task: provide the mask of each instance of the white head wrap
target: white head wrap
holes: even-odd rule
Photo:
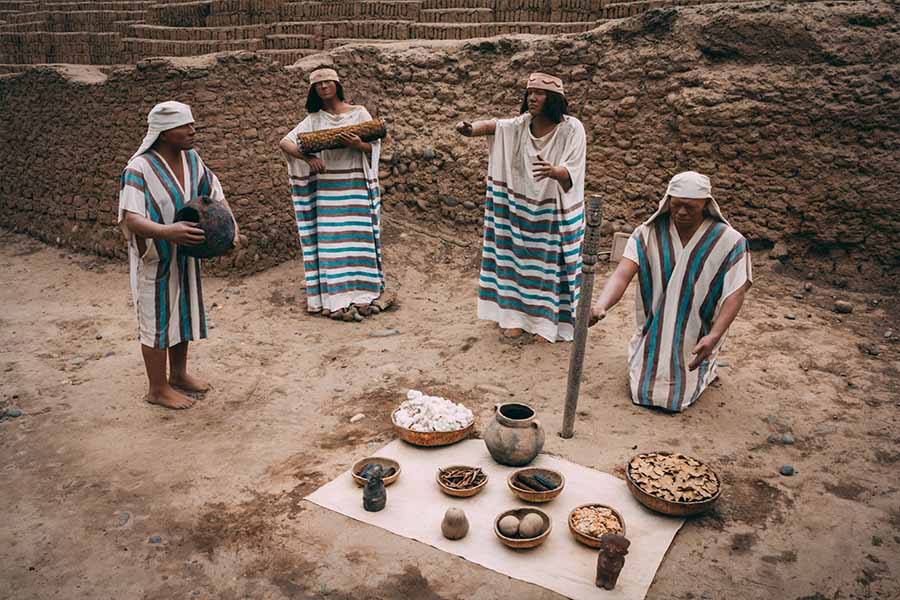
[[[148,115],[148,130],[140,147],[130,160],[132,160],[147,151],[158,138],[161,132],[195,122],[190,107],[185,104],[175,101],[165,101],[153,107]]]
[[[666,191],[660,202],[657,210],[644,224],[649,224],[661,215],[669,211],[669,201],[671,197],[694,199],[709,198],[706,209],[712,217],[730,226],[728,222],[723,216],[719,207],[711,192],[711,183],[709,177],[694,171],[687,171],[675,175],[671,178]]]

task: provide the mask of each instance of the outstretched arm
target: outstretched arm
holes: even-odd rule
[[[605,318],[607,311],[617,304],[620,300],[628,286],[638,270],[638,264],[627,258],[623,257],[620,261],[612,276],[607,281],[599,297],[592,307],[589,326],[592,326],[604,318]]]
[[[723,303],[718,316],[708,334],[700,339],[692,351],[694,358],[688,366],[691,371],[695,370],[702,362],[708,358],[732,323],[742,307],[749,284],[749,282],[727,298]]]
[[[489,135],[493,135],[496,130],[496,120],[492,119],[488,120],[482,120],[473,122],[463,121],[459,122],[456,126],[456,130],[458,133],[467,137],[476,137]]]

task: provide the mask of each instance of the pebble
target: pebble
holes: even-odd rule
[[[444,196],[440,199],[446,206],[451,207],[455,206],[460,203],[457,198],[450,196]]]
[[[14,409],[7,409],[2,416],[6,418],[17,418],[23,416],[24,413],[21,410],[13,408]]]
[[[162,537],[158,535],[154,535],[149,537],[148,542],[151,544],[158,544],[162,543]]]
[[[774,444],[779,442],[780,441],[780,437],[776,434],[770,434],[767,439],[768,442]]]
[[[804,294],[800,293],[796,293],[792,295],[795,299],[799,299],[801,300],[805,298]]]
[[[788,433],[786,433],[782,435],[780,439],[781,443],[786,445],[790,445],[794,444],[795,440],[793,436]]]
[[[785,315],[785,318],[789,320],[796,320],[796,315],[792,314],[793,313],[789,313]]]
[[[813,289],[813,285],[810,283],[808,282],[804,284],[804,290],[808,292],[812,290]]]
[[[96,340],[102,340],[103,338],[104,337],[100,334],[97,334],[95,337]]]
[[[131,516],[130,512],[126,511],[119,511],[116,516],[115,526],[120,528],[125,526],[131,520]]]
[[[884,333],[884,337],[885,339],[889,339],[893,337],[893,331],[891,330],[889,330]]]
[[[350,424],[351,423],[356,423],[364,419],[365,418],[365,414],[361,413],[357,413],[349,419]]]
[[[835,301],[833,311],[842,314],[848,314],[853,312],[853,306],[850,302],[839,300]]]
[[[394,335],[398,335],[401,333],[399,329],[389,328],[384,330],[372,332],[368,333],[369,337],[379,338],[384,337],[389,337]]]
[[[795,472],[793,466],[789,465],[783,465],[780,469],[779,471],[781,475],[786,476],[792,476]]]
[[[470,201],[466,201],[463,203],[463,207],[468,210],[472,210],[476,208],[477,208],[477,206],[474,202]]]
[[[436,154],[434,148],[428,147],[423,152],[423,158],[427,160],[432,160],[435,158]]]

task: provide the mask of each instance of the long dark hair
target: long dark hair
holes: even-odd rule
[[[562,95],[554,91],[546,90],[546,100],[542,109],[542,113],[551,121],[558,124],[563,120],[563,116],[568,114],[568,107],[566,98]],[[526,89],[521,106],[520,114],[528,113],[528,91]]]
[[[319,112],[324,106],[324,104],[316,91],[314,85],[310,85],[306,101],[306,108],[308,113]],[[340,101],[344,101],[345,98],[343,88],[341,83],[335,80],[336,90],[336,95]]]

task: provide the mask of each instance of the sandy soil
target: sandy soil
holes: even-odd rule
[[[592,333],[574,440],[558,438],[570,345],[503,345],[492,326],[473,319],[478,246],[466,248],[388,227],[384,233],[389,277],[403,299],[401,308],[355,325],[305,315],[299,263],[289,263],[245,280],[206,279],[205,297],[211,322],[210,340],[192,345],[192,366],[216,387],[192,410],[175,413],[143,403],[145,383],[124,265],[70,253],[0,230],[0,323],[2,408],[20,408],[25,415],[0,421],[0,598],[439,599],[560,598],[549,591],[502,576],[432,548],[347,519],[301,499],[392,437],[389,413],[409,386],[444,395],[473,407],[483,427],[498,397],[478,390],[478,384],[502,385],[513,398],[533,404],[549,432],[546,451],[621,476],[624,463],[638,450],[678,450],[704,458],[716,466],[727,486],[715,513],[687,522],[668,552],[647,598],[660,599],[780,598],[813,600],[898,597],[900,593],[900,450],[897,315],[892,297],[821,288],[818,279],[790,279],[763,255],[755,257],[757,282],[733,331],[720,381],[684,414],[673,416],[634,407],[627,396],[624,350],[633,319],[631,297]],[[856,310],[840,319],[831,310],[834,296],[851,300]],[[794,445],[768,442],[769,435],[789,432]],[[784,463],[797,469],[793,478],[778,475]],[[349,418],[361,411],[366,419],[350,425]],[[399,335],[378,336],[392,327]]]

